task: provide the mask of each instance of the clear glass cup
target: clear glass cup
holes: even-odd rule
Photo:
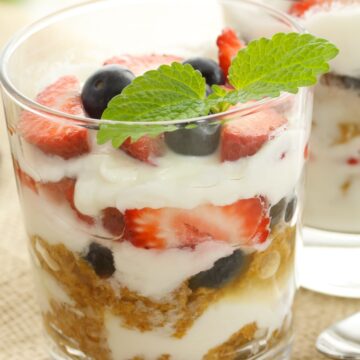
[[[313,125],[306,181],[306,197],[304,213],[304,221],[305,227],[303,233],[305,244],[300,276],[302,285],[310,289],[329,294],[348,297],[360,297],[359,259],[360,255],[360,116],[360,58],[358,47],[353,44],[354,36],[360,33],[360,2],[356,0],[338,0],[321,4],[302,13],[300,6],[296,10],[297,20],[310,32],[334,42],[340,48],[340,54],[332,63],[331,72],[323,76],[315,90]],[[266,3],[286,11],[300,3],[300,1],[274,0]]]
[[[138,360],[257,359],[288,359],[292,341],[292,304],[296,288],[294,267],[295,251],[302,200],[301,194],[304,153],[308,141],[312,106],[312,92],[304,88],[296,95],[284,94],[279,98],[240,105],[227,112],[202,118],[163,122],[164,126],[178,126],[187,152],[194,145],[187,141],[194,129],[184,131],[183,124],[191,124],[208,129],[212,136],[213,149],[206,156],[177,154],[170,149],[168,134],[158,137],[154,157],[140,160],[128,155],[129,149],[114,149],[108,144],[100,146],[94,141],[101,121],[79,115],[79,85],[73,76],[78,77],[81,83],[108,58],[121,54],[167,53],[185,58],[189,56],[216,56],[216,38],[225,26],[233,26],[247,41],[282,31],[303,31],[295,22],[283,14],[251,1],[117,1],[91,2],[45,18],[16,36],[6,48],[1,61],[1,78],[4,102],[15,171],[29,240],[29,246],[49,350],[54,359]],[[59,112],[32,100],[46,86],[61,81],[71,85],[69,92],[71,106]],[[249,130],[260,126],[267,129],[258,147],[231,145],[231,128],[247,124]],[[78,157],[71,156],[72,146],[64,146],[64,128],[76,134]],[[45,98],[61,107],[56,93],[47,88]],[[145,122],[123,123],[128,126],[150,126]],[[196,144],[200,150],[207,148],[207,140]]]

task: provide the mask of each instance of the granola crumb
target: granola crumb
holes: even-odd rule
[[[234,360],[236,356],[236,350],[240,348],[246,344],[254,340],[256,332],[258,329],[256,324],[252,323],[245,326],[240,330],[236,333],[231,336],[229,340],[228,340],[223,344],[211,350],[205,355],[204,360]]]
[[[339,135],[337,139],[335,140],[334,145],[340,145],[345,144],[349,142],[353,139],[360,136],[360,124],[356,123],[346,122],[347,123],[342,123],[338,124]]]
[[[352,184],[352,181],[350,180],[346,180],[341,186],[341,188],[343,195],[346,195],[348,192]]]

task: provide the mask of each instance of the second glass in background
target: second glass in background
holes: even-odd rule
[[[356,40],[360,35],[360,0],[336,1],[319,1],[315,6],[305,6],[305,1],[275,0],[266,0],[267,4],[288,12],[296,17],[309,32],[334,42],[340,50],[340,55],[332,63],[331,72],[322,77],[315,90],[313,121],[307,170],[304,221],[305,227],[303,233],[305,246],[300,271],[302,285],[310,289],[334,295],[350,297],[360,297],[360,164],[360,52]]]

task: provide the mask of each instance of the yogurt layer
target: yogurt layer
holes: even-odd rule
[[[326,86],[319,84],[317,88],[315,99],[314,125],[311,140],[311,151],[312,155],[308,163],[307,180],[307,197],[305,209],[305,221],[307,225],[319,228],[338,231],[349,231],[356,232],[360,231],[360,224],[359,220],[360,214],[360,182],[359,165],[351,165],[347,162],[349,158],[360,158],[360,137],[357,136],[345,143],[339,143],[340,129],[341,124],[357,125],[360,112],[359,92],[335,86]]]
[[[108,336],[108,344],[114,358],[118,360],[125,360],[143,356],[150,360],[155,360],[164,354],[168,354],[175,360],[202,360],[209,350],[222,344],[247,324],[256,323],[259,329],[268,330],[268,337],[275,330],[280,328],[289,312],[293,298],[294,288],[293,284],[288,284],[290,289],[286,292],[273,291],[274,296],[269,298],[267,291],[256,291],[233,297],[226,297],[209,307],[202,316],[198,319],[182,339],[172,338],[160,331],[140,332],[128,329],[122,326],[121,319],[109,313],[105,315],[105,324]]]
[[[315,6],[312,10],[306,12],[302,24],[309,32],[321,37],[328,39],[337,45],[340,51],[339,56],[332,61],[332,69],[335,73],[352,77],[360,77],[360,49],[356,42],[356,38],[360,33],[360,3],[357,1],[347,5],[335,1],[330,7],[323,9]]]
[[[190,277],[202,271],[205,271],[213,267],[214,263],[219,259],[230,255],[235,251],[234,247],[222,242],[208,241],[198,245],[195,249],[179,249],[157,250],[143,249],[134,247],[131,243],[124,242],[113,248],[116,271],[114,275],[120,284],[144,296],[159,299],[169,294]]]
[[[38,181],[55,182],[65,177],[77,178],[75,193],[75,203],[78,210],[86,215],[97,216],[105,207],[116,207],[120,210],[149,207],[153,208],[172,207],[189,209],[207,203],[219,206],[229,205],[241,199],[260,195],[266,197],[273,205],[293,190],[301,174],[303,158],[301,158],[306,141],[305,131],[301,129],[288,129],[279,133],[275,138],[267,142],[255,155],[232,162],[221,163],[218,153],[205,157],[194,157],[178,155],[169,150],[166,156],[158,159],[158,167],[144,164],[120,151],[100,150],[78,158],[67,160],[46,155],[31,145],[25,145],[24,158],[18,160],[23,170]]]
[[[298,19],[302,26],[311,33],[324,38],[336,44],[341,53],[331,63],[332,69],[335,73],[352,77],[360,77],[360,50],[356,43],[356,37],[360,32],[360,2],[356,0],[346,2],[334,1],[331,5],[321,6],[315,6],[305,13],[303,18]],[[293,2],[291,0],[260,0],[267,5],[270,5],[287,13]]]
[[[27,232],[29,237],[38,236],[44,239],[51,244],[64,244],[69,250],[80,253],[85,250],[91,241],[92,233],[96,233],[96,229],[92,229],[82,222],[78,220],[72,211],[66,206],[58,205],[36,194],[23,186],[21,193],[21,198]]]

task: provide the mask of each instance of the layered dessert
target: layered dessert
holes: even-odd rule
[[[360,76],[360,54],[357,47],[353,44],[352,40],[356,34],[360,34],[360,2],[356,0],[303,0],[295,2],[282,1],[282,6],[287,2],[289,13],[297,17],[308,31],[316,35],[332,40],[340,50],[339,56],[331,64],[331,73],[324,75],[316,88],[312,132],[307,177],[305,216],[305,223],[316,228],[335,231],[356,233],[360,231],[360,224],[358,220],[360,213]],[[279,6],[278,2],[273,4]]]
[[[110,99],[146,71],[175,62],[184,62],[201,72],[206,79],[208,93],[212,93],[211,85],[227,86],[227,73],[231,59],[244,44],[230,28],[218,38],[219,62],[203,57],[184,59],[182,55],[117,55],[98,65],[98,70],[81,80],[73,73],[49,83],[36,97],[36,102],[60,112],[57,117],[25,110],[20,113],[16,128],[9,127],[15,166],[25,217],[38,292],[46,331],[51,342],[69,359],[121,360],[226,360],[253,359],[289,341],[291,334],[291,309],[295,287],[293,269],[298,206],[298,188],[306,155],[307,131],[299,113],[303,98],[289,94],[246,114],[229,114],[220,119],[196,120],[196,128],[183,121],[175,130],[155,136],[142,136],[135,141],[128,139],[117,149],[110,144],[100,145],[96,142],[97,123],[71,122],[65,115],[99,118]]]

